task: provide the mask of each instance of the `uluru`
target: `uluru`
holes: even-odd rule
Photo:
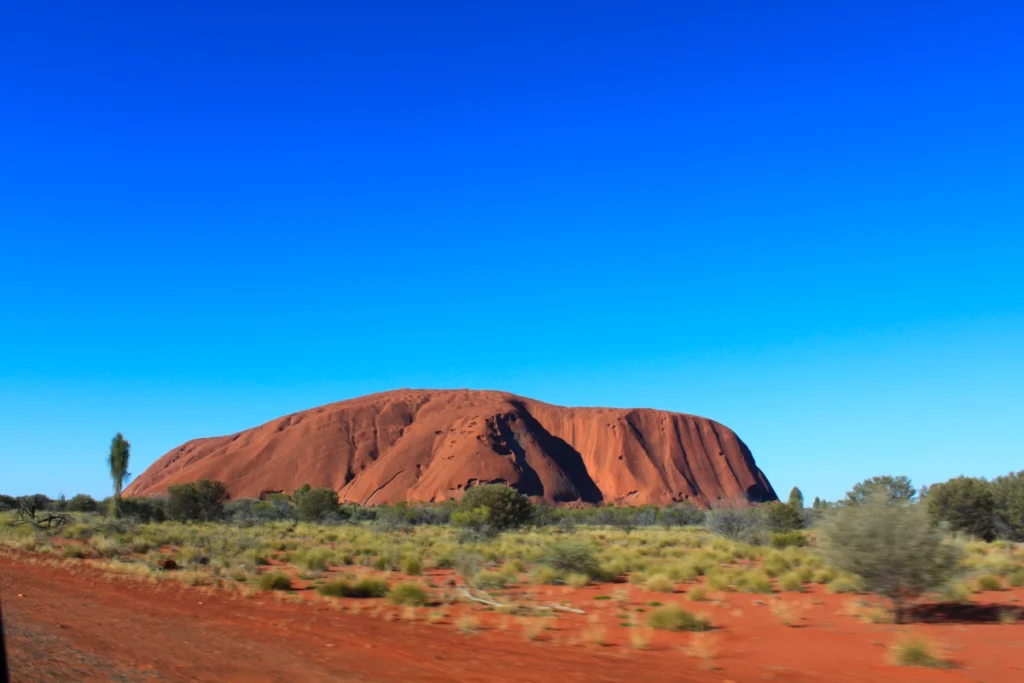
[[[172,485],[207,478],[224,482],[231,498],[256,497],[271,491],[291,491],[305,484],[335,489],[343,502],[372,505],[402,502],[437,502],[460,497],[467,488],[480,483],[506,483],[527,495],[550,503],[667,504],[686,500],[704,508],[777,500],[771,484],[757,466],[749,449],[730,428],[706,418],[660,410],[562,407],[503,392],[471,390],[398,390],[364,396],[294,413],[232,435],[191,440],[163,455],[124,491],[128,496],[162,496]]]

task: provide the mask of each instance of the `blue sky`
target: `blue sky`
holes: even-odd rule
[[[105,452],[116,430],[133,442],[132,473],[188,438],[235,432],[291,411],[398,386],[498,388],[561,404],[655,407],[707,415],[736,429],[781,495],[798,484],[808,497],[837,498],[859,479],[882,473],[907,474],[919,485],[962,474],[992,477],[1024,466],[1024,46],[1024,10],[1012,3],[782,3],[415,3],[174,3],[10,4],[0,8],[0,491],[106,495]]]

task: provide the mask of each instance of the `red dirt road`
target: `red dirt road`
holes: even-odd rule
[[[519,632],[486,626],[473,636],[460,634],[450,623],[433,625],[341,612],[322,602],[305,599],[298,604],[264,595],[246,599],[233,592],[188,588],[171,579],[150,583],[107,573],[84,564],[56,567],[25,555],[1,554],[0,587],[14,681],[197,681],[276,682],[331,681],[599,682],[747,683],[756,681],[829,682],[931,681],[1005,683],[1024,679],[1024,621],[1008,625],[955,622],[909,627],[948,647],[959,664],[950,670],[896,668],[885,662],[885,648],[901,627],[867,625],[835,613],[848,597],[819,595],[822,599],[799,628],[782,628],[755,596],[734,595],[728,612],[714,612],[722,651],[713,670],[701,669],[701,660],[680,653],[685,634],[658,634],[647,651],[634,650],[613,634],[611,647],[568,643],[569,631],[545,635],[539,642],[528,641]]]
[[[658,652],[622,657],[522,641],[511,634],[482,633],[469,637],[445,628],[341,613],[322,605],[278,603],[264,598],[245,600],[224,593],[211,595],[163,581],[155,585],[129,580],[112,580],[93,568],[70,570],[0,558],[0,582],[13,677],[17,681],[233,681],[249,683],[315,681],[605,681],[722,681],[722,677],[696,671],[693,676],[658,666]]]

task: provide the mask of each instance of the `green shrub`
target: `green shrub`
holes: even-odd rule
[[[769,530],[775,533],[785,534],[803,528],[804,524],[800,511],[788,504],[780,502],[774,502],[764,505],[765,517],[765,522]]]
[[[292,582],[290,577],[285,574],[277,572],[271,572],[260,575],[259,586],[263,591],[287,591],[292,590]]]
[[[428,601],[426,592],[420,584],[411,582],[403,582],[395,585],[390,591],[388,595],[389,601],[396,605],[417,606],[422,606],[426,605]]]
[[[464,494],[458,503],[456,511],[452,516],[452,522],[458,525],[476,528],[488,527],[496,531],[500,531],[525,525],[531,521],[534,510],[532,505],[526,497],[514,488],[498,484],[484,484],[471,487]]]
[[[999,591],[1004,590],[1004,587],[998,576],[991,574],[983,574],[975,578],[974,584],[975,588],[978,592],[993,591]]]
[[[568,540],[550,544],[545,550],[540,561],[560,573],[575,573],[584,574],[593,579],[599,579],[602,574],[601,568],[592,547],[583,541]]]
[[[892,502],[889,493],[880,490],[864,502],[844,506],[833,511],[819,529],[822,549],[828,563],[844,571],[861,577],[867,590],[890,599],[896,623],[902,622],[908,602],[925,592],[939,588],[954,576],[958,568],[959,553],[953,545],[944,542],[942,531],[933,523],[923,505]]]
[[[773,547],[781,549],[788,547],[804,547],[808,543],[806,535],[800,531],[796,530],[787,532],[777,532],[771,534],[770,542]]]
[[[181,484],[172,486],[168,489],[169,500],[168,504],[170,516],[174,519],[180,521],[212,521],[223,517],[224,504],[227,499],[227,493],[225,483],[203,479],[197,482]]]
[[[86,494],[78,494],[67,501],[67,511],[72,512],[95,512],[99,510],[99,503],[93,497]]]
[[[326,548],[310,548],[298,554],[294,560],[295,564],[302,569],[311,572],[320,572],[324,571],[332,564],[334,557],[334,553],[330,550]]]
[[[1024,587],[1024,568],[1019,568],[1008,574],[1008,585],[1014,587]]]
[[[337,492],[329,488],[318,488],[312,489],[305,486],[294,492],[293,496],[295,500],[295,513],[300,521],[311,522],[322,522],[331,517],[337,515],[339,511],[338,496]]]
[[[683,631],[709,631],[712,625],[706,618],[696,616],[676,604],[662,606],[653,610],[648,617],[647,623],[652,628],[658,630]]]
[[[838,594],[857,593],[863,590],[862,582],[855,577],[849,576],[838,576],[827,583],[827,590],[832,593]]]
[[[988,482],[982,479],[960,476],[943,483],[929,487],[926,499],[927,509],[935,521],[943,521],[949,524],[952,530],[966,533],[987,540],[992,540],[995,536],[994,514],[995,510],[995,501],[992,490]]]

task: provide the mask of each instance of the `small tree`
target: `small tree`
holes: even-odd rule
[[[864,503],[873,497],[876,492],[880,491],[886,495],[891,502],[901,502],[905,503],[913,501],[917,491],[912,485],[908,477],[902,475],[895,477],[886,475],[878,476],[863,481],[855,485],[852,490],[848,492],[846,502],[855,505]]]
[[[804,506],[804,497],[799,488],[794,486],[791,490],[788,499],[788,505],[797,510],[802,510]]]
[[[77,494],[70,499],[67,504],[67,510],[71,512],[96,512],[99,506],[98,502],[92,497],[86,494]]]
[[[961,476],[931,487],[925,503],[929,512],[934,520],[947,522],[953,530],[967,533],[989,541],[995,537],[994,516],[994,497],[989,484],[985,480]]]
[[[532,520],[533,506],[525,496],[512,487],[498,484],[486,484],[472,487],[467,490],[460,500],[452,520],[457,523],[457,513],[462,512],[473,511],[474,521],[479,521],[479,515],[476,511],[481,508],[486,509],[486,525],[498,532],[527,524]]]
[[[765,520],[769,530],[775,533],[783,533],[801,529],[804,525],[801,513],[802,508],[799,508],[787,503],[775,502],[764,505],[765,515]]]
[[[996,530],[1000,536],[1017,541],[1024,541],[1024,469],[1022,471],[995,478],[991,483],[991,488],[993,499]]]
[[[225,483],[203,479],[197,482],[176,485],[169,487],[169,513],[172,518],[179,521],[210,521],[223,517],[224,503],[228,499]]]
[[[711,509],[705,516],[705,526],[713,533],[731,539],[756,544],[762,544],[767,540],[765,512],[762,508],[726,508]]]
[[[843,506],[831,512],[820,529],[820,541],[825,560],[836,568],[861,576],[866,589],[890,599],[896,623],[903,623],[908,604],[923,593],[940,587],[955,574],[959,558],[956,547],[945,542],[940,528],[932,522],[924,506],[892,501],[885,490],[876,490],[874,494],[859,504]]]
[[[337,513],[339,509],[337,492],[329,488],[316,488],[303,491],[295,491],[295,503],[296,515],[300,521],[315,522],[320,522]]]
[[[115,517],[120,515],[120,507],[121,493],[125,480],[129,475],[127,470],[130,456],[130,444],[119,431],[112,440],[108,460],[110,474],[113,484],[112,513]]]

